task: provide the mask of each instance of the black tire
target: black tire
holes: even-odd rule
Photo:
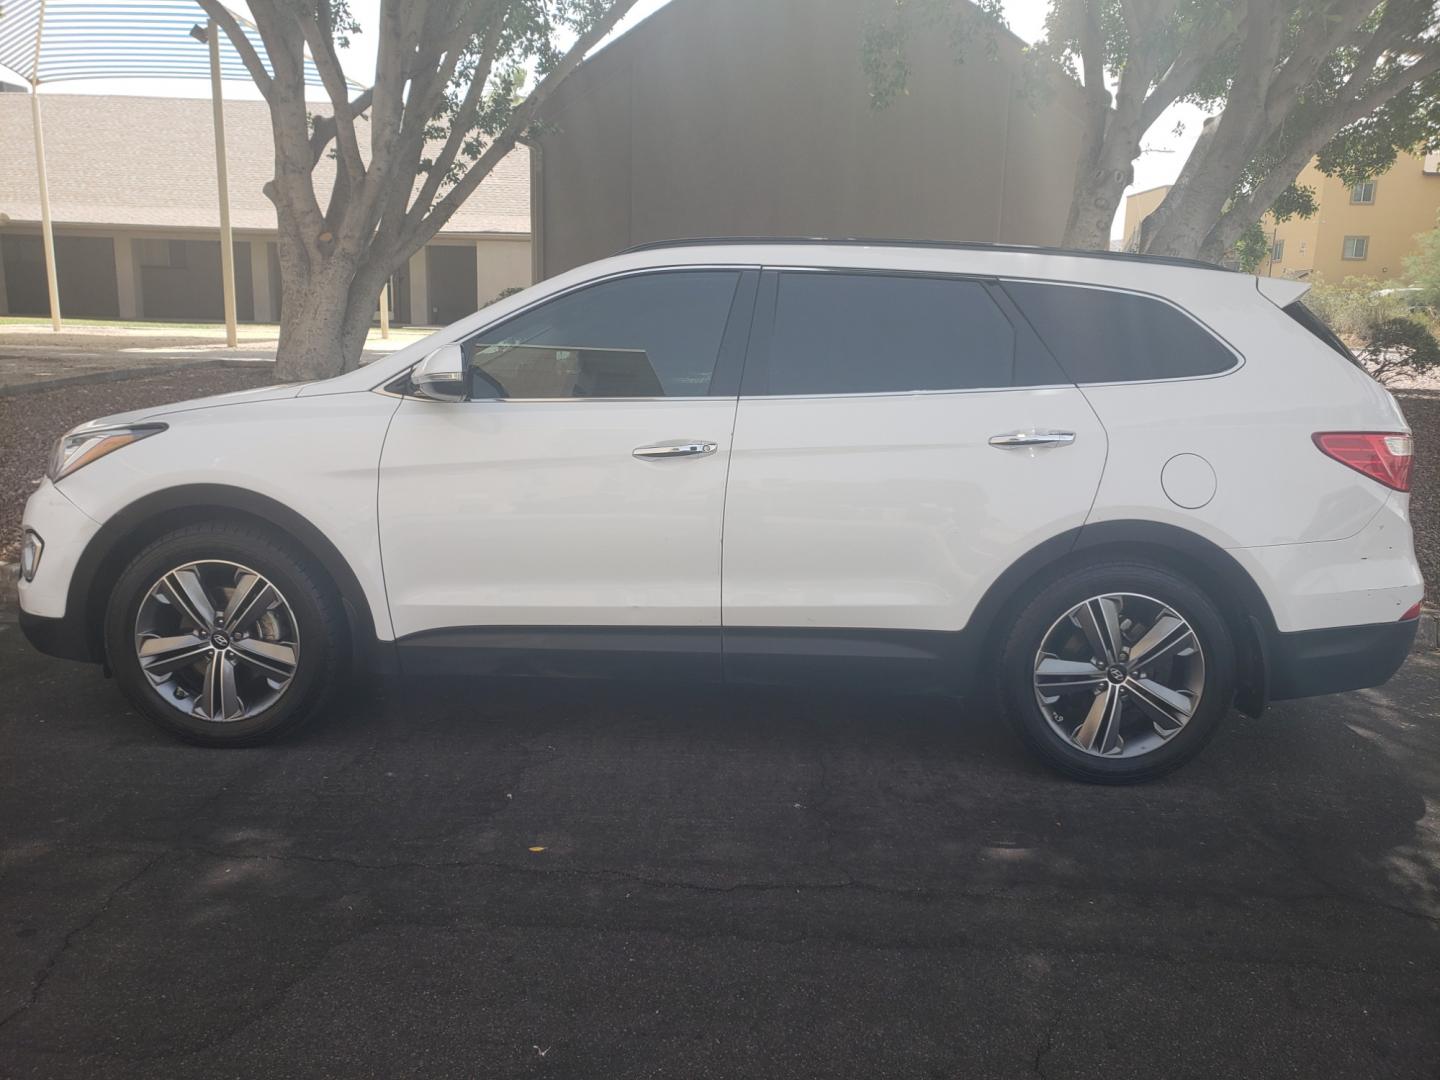
[[[998,667],[1000,696],[1009,718],[1028,747],[1047,765],[1070,777],[1094,783],[1125,784],[1149,781],[1183,764],[1204,748],[1233,704],[1236,682],[1236,659],[1232,634],[1216,605],[1195,584],[1162,565],[1126,560],[1091,563],[1042,583],[1019,605],[1002,633]],[[1089,753],[1056,729],[1037,697],[1035,668],[1038,655],[1048,633],[1068,612],[1092,598],[1116,594],[1135,594],[1161,602],[1187,622],[1199,642],[1205,664],[1201,699],[1186,723],[1163,744],[1131,757],[1107,757]],[[1142,718],[1132,713],[1127,723]]]
[[[184,526],[157,538],[134,557],[115,582],[106,610],[104,630],[107,663],[122,691],[139,710],[162,729],[186,742],[213,747],[255,746],[292,731],[321,711],[343,678],[347,654],[347,629],[343,608],[329,579],[281,537],[260,525],[218,519]],[[140,608],[151,588],[167,573],[186,564],[209,560],[232,562],[261,574],[282,594],[298,627],[300,644],[294,674],[276,701],[253,716],[221,722],[187,714],[156,689],[141,667],[134,639]]]

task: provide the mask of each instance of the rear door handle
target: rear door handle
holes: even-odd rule
[[[989,441],[990,446],[1002,449],[1008,449],[1067,446],[1074,443],[1076,436],[1074,432],[1064,431],[1018,431],[993,436]]]
[[[713,442],[695,441],[687,441],[639,447],[632,452],[636,459],[659,460],[713,455],[718,449],[718,444]]]

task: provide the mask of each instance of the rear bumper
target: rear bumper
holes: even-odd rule
[[[1375,687],[1389,680],[1405,662],[1419,626],[1418,618],[1403,621],[1273,634],[1268,659],[1270,700],[1286,700]]]

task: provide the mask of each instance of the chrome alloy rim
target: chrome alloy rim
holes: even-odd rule
[[[1071,746],[1096,757],[1134,758],[1155,751],[1182,730],[1200,705],[1205,677],[1205,660],[1199,639],[1186,620],[1165,603],[1139,594],[1119,593],[1093,597],[1070,609],[1053,624],[1043,639],[1033,667],[1036,699],[1053,729]]]
[[[232,562],[209,560],[185,564],[166,573],[150,588],[140,605],[135,626],[135,650],[142,671],[161,697],[183,714],[212,722],[232,722],[252,718],[274,705],[292,682],[299,660],[299,630],[289,603],[272,583],[253,570]]]

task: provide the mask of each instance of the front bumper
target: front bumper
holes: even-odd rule
[[[18,584],[19,624],[27,639],[41,652],[68,659],[95,660],[84,612],[71,610],[70,597],[71,587],[80,559],[99,528],[98,524],[80,509],[47,479],[38,486],[26,504],[23,525],[43,540],[44,546],[33,580],[20,579]]]
[[[86,548],[101,526],[78,507],[47,478],[33,492],[26,504],[22,527],[35,533],[44,542],[43,552],[33,581],[20,580],[18,590],[20,608],[24,612],[49,618],[59,618],[67,615],[67,602],[75,570]]]
[[[86,629],[78,618],[54,618],[36,615],[20,609],[18,616],[20,629],[32,646],[43,653],[60,658],[93,662],[95,658]]]
[[[1281,633],[1272,636],[1268,659],[1269,699],[1286,700],[1375,687],[1389,680],[1405,662],[1419,626],[1419,618],[1404,621]]]

